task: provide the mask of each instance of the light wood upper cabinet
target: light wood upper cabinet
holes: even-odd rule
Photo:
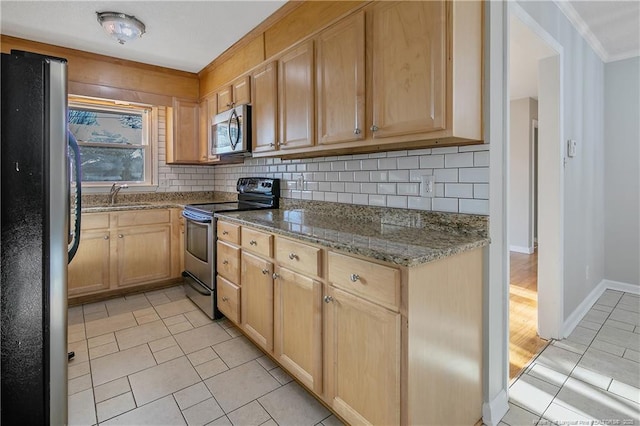
[[[363,11],[341,21],[323,32],[316,38],[316,75],[317,135],[318,144],[330,144],[365,139],[365,19]]]
[[[222,88],[217,91],[217,113],[221,113],[230,109],[234,106],[251,103],[251,77],[248,75],[239,78],[229,85]]]
[[[320,282],[284,268],[276,268],[276,277],[274,281],[274,350],[276,359],[300,380],[304,385],[318,393],[322,394],[322,302],[322,286]]]
[[[447,44],[445,2],[435,1],[425,2],[383,2],[375,4],[371,9],[372,23],[370,37],[373,52],[372,57],[372,118],[370,130],[374,138],[424,133],[445,129],[446,120],[446,78]]]
[[[277,62],[270,62],[265,66],[258,69],[252,74],[253,84],[252,123],[252,151],[257,152],[274,151],[277,147],[277,122],[278,118],[277,111],[278,100],[277,93]]]
[[[243,250],[241,266],[241,325],[244,331],[258,344],[267,351],[273,351],[273,263],[251,254]]]
[[[279,135],[279,149],[283,150],[314,146],[314,117],[315,113],[314,102],[314,62],[313,41],[309,41],[285,53],[278,61],[278,69]]]
[[[334,410],[350,424],[395,425],[400,424],[400,413],[401,315],[335,288],[329,286],[325,307],[325,325],[326,339],[325,343],[326,393]]]
[[[225,111],[231,109],[233,100],[232,93],[232,87],[233,86],[229,85],[217,91],[217,95],[216,97],[217,101],[216,106],[216,113],[221,113]]]
[[[201,152],[199,135],[200,119],[199,103],[192,101],[174,98],[173,108],[167,110],[167,131],[166,161],[168,164],[177,163],[186,163],[197,162],[201,160]],[[172,113],[171,117],[168,116]]]

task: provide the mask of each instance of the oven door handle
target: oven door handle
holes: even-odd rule
[[[183,271],[182,276],[187,279],[185,280],[187,284],[199,293],[205,296],[209,296],[212,294],[208,291],[205,291],[201,286],[198,281],[198,279],[189,272],[187,271]]]
[[[187,219],[190,220],[200,223],[210,223],[212,222],[212,218],[211,218],[197,214],[191,213],[191,212],[187,210],[183,210],[182,212],[182,216]]]

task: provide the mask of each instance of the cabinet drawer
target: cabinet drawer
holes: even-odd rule
[[[400,304],[400,270],[352,257],[330,252],[328,256],[328,279],[334,286],[384,306],[397,310]]]
[[[149,210],[136,210],[119,213],[116,214],[117,222],[117,226],[121,227],[151,224],[170,223],[170,211],[167,209],[151,209]]]
[[[241,226],[229,222],[221,221],[217,221],[217,235],[218,239],[239,245],[240,243],[240,234]]]
[[[218,240],[217,245],[217,262],[216,260],[217,268],[217,273],[236,284],[240,284],[240,249]]]
[[[321,276],[321,249],[302,243],[276,236],[275,239],[275,258],[280,264],[313,276]]]
[[[231,321],[237,324],[240,324],[240,288],[236,285],[227,280],[219,275],[217,277],[217,299],[218,309]]]
[[[267,257],[272,257],[272,246],[273,236],[267,233],[244,227],[242,227],[241,234],[242,248],[260,255]]]
[[[109,228],[109,224],[110,222],[108,213],[95,213],[85,214],[87,213],[83,214],[82,213],[81,228],[83,230],[104,229]]]

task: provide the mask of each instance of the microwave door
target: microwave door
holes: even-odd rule
[[[230,150],[229,130],[227,121],[221,121],[213,124],[211,130],[211,155],[217,155],[229,152]]]
[[[233,109],[228,122],[229,139],[232,151],[236,151],[236,150],[241,139],[241,119],[242,117],[238,115],[236,109]]]

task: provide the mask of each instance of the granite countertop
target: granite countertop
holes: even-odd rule
[[[342,214],[345,210],[337,210],[338,214],[316,213],[317,209],[293,208],[284,208],[278,209],[215,213],[217,218],[226,220],[270,232],[335,249],[407,267],[415,266],[490,244],[486,231],[487,218],[478,221],[475,215],[471,221],[477,221],[484,224],[484,229],[463,229],[468,223],[461,224],[459,220],[462,215],[451,215],[453,225],[449,229],[441,223],[446,220],[447,214],[437,214],[438,224],[430,226],[427,219],[420,226],[400,225],[377,220],[367,220],[357,214],[353,216]]]
[[[183,208],[188,204],[199,204],[221,202],[232,202],[237,200],[237,194],[208,191],[202,191],[198,192],[184,192],[178,193],[174,192],[158,193],[139,193],[119,194],[117,201],[114,205],[107,204],[108,194],[97,194],[83,195],[82,200],[82,213],[112,212],[119,211],[170,208]]]

